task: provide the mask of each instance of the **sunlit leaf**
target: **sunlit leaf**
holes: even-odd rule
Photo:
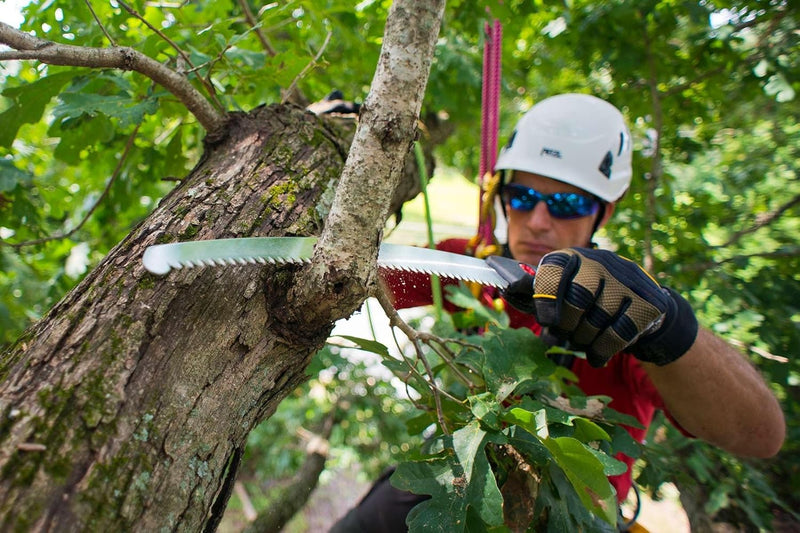
[[[606,477],[604,466],[586,446],[575,439],[566,437],[552,439],[546,439],[543,443],[551,452],[556,462],[569,480],[581,500],[591,510],[610,524],[616,524],[616,493]]]

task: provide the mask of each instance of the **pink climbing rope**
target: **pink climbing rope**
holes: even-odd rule
[[[486,197],[484,182],[487,178],[487,174],[493,173],[496,160],[499,124],[499,102],[501,71],[501,46],[502,30],[499,20],[494,20],[491,24],[487,22],[484,29],[485,33],[485,40],[483,60],[483,74],[481,120],[481,149],[479,171],[479,184],[481,188],[479,198],[479,214],[478,237],[483,244],[494,244],[494,217],[484,216],[487,211],[483,203],[494,200]]]

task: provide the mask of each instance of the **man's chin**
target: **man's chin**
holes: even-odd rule
[[[535,267],[539,264],[540,261],[544,254],[542,254],[519,253],[521,254],[513,254],[515,259],[518,261],[523,262]]]

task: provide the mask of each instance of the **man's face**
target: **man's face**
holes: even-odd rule
[[[549,213],[546,203],[540,200],[530,212],[516,211],[506,204],[506,211],[508,218],[508,244],[513,257],[520,261],[536,266],[544,255],[555,250],[576,246],[586,247],[590,244],[593,229],[598,213],[578,218],[568,219],[555,218]],[[563,193],[572,192],[586,194],[583,190],[571,185],[538,175],[514,170],[512,182],[534,189],[542,194]],[[614,204],[612,203],[607,206],[600,225],[604,224],[613,212]]]

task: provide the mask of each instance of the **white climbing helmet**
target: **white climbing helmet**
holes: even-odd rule
[[[519,121],[506,146],[500,151],[494,170],[518,170],[537,174],[574,185],[606,201],[611,202],[618,200],[629,187],[632,175],[632,144],[629,130],[620,111],[608,102],[593,96],[584,94],[562,94],[545,99],[530,109]]]

